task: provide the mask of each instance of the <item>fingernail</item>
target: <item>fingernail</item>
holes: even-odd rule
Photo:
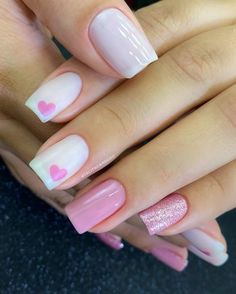
[[[69,178],[79,171],[87,160],[89,155],[89,150],[87,145],[85,141],[79,136],[75,135],[71,135],[60,141],[55,144],[39,154],[30,162],[30,166],[41,179],[50,191],[64,182]]]
[[[107,218],[113,214],[124,204],[125,200],[125,191],[122,185],[118,181],[114,180],[108,180],[94,187],[90,190],[78,198],[73,201],[64,208],[71,222],[77,231],[81,234],[87,231]]]
[[[222,243],[215,239],[210,236],[201,230],[197,229],[192,229],[181,234],[191,243],[191,244],[204,254],[208,256],[212,256],[221,253],[225,252],[226,248],[225,247]]]
[[[154,257],[161,261],[168,266],[175,270],[180,272],[184,270],[188,264],[188,260],[185,259],[180,256],[174,252],[164,248],[155,248],[150,251],[150,252]]]
[[[122,244],[122,239],[118,236],[114,234],[110,233],[99,233],[101,234],[96,234],[97,238],[101,241],[108,246],[113,249],[118,250],[122,249],[124,246],[123,242]]]
[[[229,258],[228,254],[224,252],[213,255],[209,255],[205,253],[204,253],[196,247],[191,245],[187,247],[189,248],[188,249],[197,256],[202,259],[211,264],[215,266],[220,266],[224,264],[228,259]]]
[[[26,102],[25,105],[29,108],[38,116],[41,121],[45,123],[53,118],[65,109],[76,100],[81,91],[82,87],[82,83],[81,79],[78,74],[69,72],[62,74],[51,80],[45,83],[38,89],[33,94]]]
[[[139,215],[146,226],[148,230],[150,235],[157,234],[166,229],[172,225],[175,224],[183,218],[187,212],[188,208],[187,203],[184,197],[180,195],[175,193],[170,195],[163,199],[159,202],[151,207],[139,213]]]
[[[99,13],[93,20],[90,26],[89,31],[90,38],[96,50],[116,71],[126,78],[130,78],[134,76],[152,62],[157,61],[157,56],[153,48],[143,32],[138,29],[128,17],[119,10],[114,8],[110,8]]]

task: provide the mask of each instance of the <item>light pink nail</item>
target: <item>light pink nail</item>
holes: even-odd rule
[[[175,193],[170,195],[163,199],[159,202],[151,207],[139,213],[140,216],[146,226],[148,230],[150,235],[158,234],[159,233],[174,224],[175,224],[183,218],[187,212],[188,208],[187,203],[184,197],[180,195]]]
[[[150,252],[154,257],[161,261],[168,266],[179,272],[184,270],[188,264],[188,261],[180,256],[174,252],[169,250],[170,249],[162,248],[155,248],[150,251]]]
[[[110,233],[99,233],[101,234],[96,234],[97,238],[105,244],[113,249],[118,250],[122,249],[124,246],[123,242],[122,244],[122,239],[118,236],[114,234]]]
[[[96,50],[115,70],[123,76],[128,78],[132,77],[142,70],[153,61],[157,60],[157,55],[143,32],[139,30],[128,17],[118,9],[111,8],[101,11],[93,20],[89,29],[89,36]]]
[[[124,204],[125,200],[125,191],[122,185],[118,181],[114,180],[108,180],[94,187],[90,190],[66,206],[65,210],[70,220],[74,226],[77,231],[81,234],[87,231],[107,218],[117,211]]]

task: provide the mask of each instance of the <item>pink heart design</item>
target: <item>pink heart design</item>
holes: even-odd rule
[[[64,178],[67,174],[67,170],[65,169],[61,169],[56,165],[52,165],[50,168],[50,173],[51,177],[55,182],[60,180]]]
[[[48,116],[52,114],[55,110],[56,109],[56,105],[53,103],[47,103],[44,101],[40,101],[38,104],[38,108],[40,112],[43,116]]]

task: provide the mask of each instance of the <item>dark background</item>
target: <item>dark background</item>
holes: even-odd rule
[[[1,161],[0,162],[0,294],[84,294],[160,294],[226,294],[235,292],[236,282],[236,215],[235,211],[224,215],[220,220],[223,231],[228,241],[230,260],[222,267],[216,268],[195,257],[190,256],[190,263],[186,271],[182,273],[176,273],[151,257],[133,248],[127,244],[122,251],[116,252],[106,247],[90,234],[79,236],[74,230],[68,220],[56,212],[15,181]],[[135,8],[155,2],[156,1],[136,1]]]

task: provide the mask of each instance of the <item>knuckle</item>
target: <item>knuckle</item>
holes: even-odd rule
[[[190,79],[196,82],[205,82],[213,78],[218,66],[219,61],[217,52],[213,49],[203,45],[204,46],[200,45],[201,42],[198,43],[190,41],[185,43],[179,47],[168,54],[175,67],[177,71],[183,73]]]

